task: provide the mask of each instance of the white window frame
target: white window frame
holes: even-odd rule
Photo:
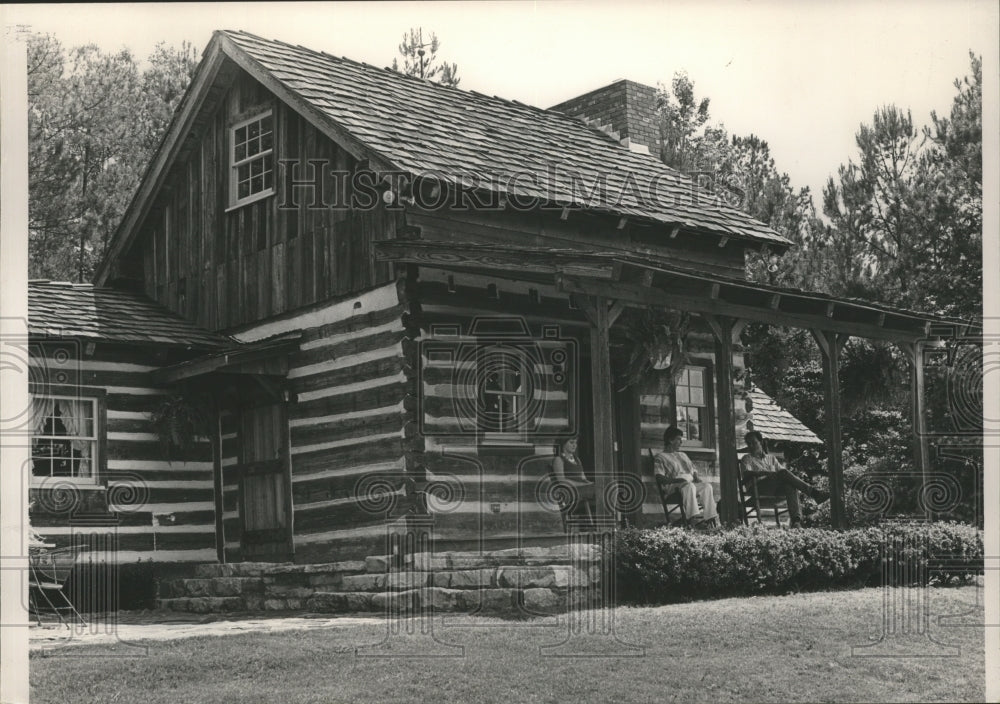
[[[485,369],[481,366],[481,362],[477,357],[477,391],[476,395],[477,413],[477,423],[481,441],[499,441],[522,440],[527,437],[526,419],[524,413],[530,401],[528,397],[527,378],[529,371],[526,367],[526,360],[523,354],[513,346],[501,344],[482,348],[479,353],[488,352],[501,355],[506,360],[505,365],[520,373],[521,385],[519,390],[503,389],[486,389],[485,375],[497,370]],[[486,396],[498,399],[507,399],[513,407],[508,425],[504,425],[504,420],[500,418],[499,427],[483,427],[485,423],[484,418],[488,414],[483,404]],[[480,392],[480,383],[484,387]]]
[[[676,426],[685,432],[682,447],[700,449],[714,449],[715,445],[713,430],[713,413],[710,380],[709,376],[710,368],[705,366],[695,364],[685,366],[683,373],[689,376],[691,371],[696,370],[702,374],[701,388],[702,392],[702,403],[693,403],[689,397],[687,402],[681,402],[677,395],[677,390],[680,385],[680,378],[674,388],[674,409]],[[693,439],[689,437],[687,421],[682,419],[681,407],[695,409],[698,414],[701,433],[701,438]],[[690,382],[685,386],[690,389]]]
[[[229,206],[228,211],[268,197],[275,193],[275,168],[274,151],[275,135],[273,109],[267,109],[247,119],[239,121],[229,127]],[[253,123],[262,121],[271,116],[271,148],[261,151],[241,160],[236,160],[236,134],[239,129]],[[238,168],[262,159],[271,156],[271,187],[249,195],[243,198],[238,197]]]
[[[34,408],[35,399],[44,398],[54,401],[59,399],[80,402],[90,402],[92,409],[92,417],[93,436],[83,436],[36,434],[32,434],[31,459],[31,486],[41,486],[48,481],[76,484],[83,486],[97,486],[100,482],[99,472],[102,466],[102,459],[100,455],[103,449],[101,440],[103,429],[101,425],[101,410],[100,399],[94,396],[80,395],[79,396],[55,393],[48,394],[31,394],[31,400]],[[58,441],[70,441],[77,440],[91,442],[90,467],[90,477],[54,475],[37,476],[34,472],[34,459],[45,459],[34,454],[34,441],[40,439]]]

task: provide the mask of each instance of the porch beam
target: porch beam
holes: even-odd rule
[[[810,332],[816,341],[823,359],[823,367],[826,426],[827,435],[826,446],[828,453],[828,472],[830,486],[831,518],[833,526],[837,530],[846,528],[846,524],[843,499],[844,498],[841,427],[841,406],[839,376],[839,362],[841,350],[846,339],[839,339],[837,335],[831,331],[812,328]]]
[[[846,321],[827,317],[822,313],[811,315],[729,302],[721,299],[714,299],[707,295],[680,294],[623,282],[610,283],[602,280],[566,275],[560,281],[558,285],[564,292],[606,297],[624,301],[635,306],[652,306],[678,309],[703,314],[721,315],[774,325],[812,329],[813,328],[860,337],[893,341],[912,341],[922,336],[922,328],[909,331],[886,328],[867,323]]]
[[[585,310],[592,323],[590,332],[591,377],[593,412],[593,430],[595,497],[597,516],[607,517],[612,514],[607,502],[606,492],[614,467],[613,424],[613,396],[610,355],[610,321],[608,300],[598,296],[588,300]]]
[[[732,317],[707,315],[704,318],[712,331],[715,341],[715,363],[719,460],[720,491],[721,495],[720,510],[720,520],[724,525],[735,526],[741,522],[739,502],[738,465],[734,404],[734,393],[732,351],[732,345],[736,321]]]

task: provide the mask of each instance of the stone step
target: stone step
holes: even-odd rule
[[[406,558],[401,567],[397,557],[384,555],[366,557],[365,568],[368,573],[381,573],[400,569],[433,570],[475,569],[513,565],[533,566],[562,565],[593,563],[600,561],[600,550],[594,546],[586,544],[573,546],[569,550],[566,545],[550,547],[514,548],[487,552],[461,551],[438,553],[416,553]]]
[[[242,597],[187,597],[159,599],[158,604],[160,609],[194,613],[212,613],[233,612],[249,610],[247,604]]]
[[[245,593],[259,593],[263,591],[264,583],[260,577],[215,577],[209,578],[175,579],[162,582],[159,587],[159,597],[164,598],[201,597],[222,597],[239,596]]]
[[[181,612],[197,613],[297,611],[311,613],[331,613],[416,614],[428,611],[495,614],[521,613],[525,615],[562,613],[568,608],[586,607],[599,599],[599,590],[575,590],[569,592],[540,587],[528,588],[450,589],[439,586],[393,592],[316,592],[309,596],[262,597],[258,595],[246,595],[242,597],[191,597],[159,599],[160,608]]]
[[[306,574],[327,572],[358,573],[365,571],[365,561],[357,560],[328,563],[305,564],[262,562],[247,562],[220,564],[216,563],[199,564],[195,569],[195,577],[200,578],[235,577],[258,577],[266,575],[287,574]]]

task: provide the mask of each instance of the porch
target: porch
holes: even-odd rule
[[[892,342],[905,352],[911,362],[911,393],[914,423],[912,430],[914,465],[925,479],[930,469],[928,433],[925,424],[924,362],[929,352],[948,354],[955,344],[979,344],[981,328],[972,324],[850,299],[765,285],[689,269],[619,251],[576,250],[413,239],[378,242],[376,248],[378,258],[409,266],[408,271],[433,272],[434,285],[454,293],[454,276],[481,276],[502,282],[488,285],[484,298],[474,299],[463,294],[461,303],[451,302],[450,316],[464,304],[472,315],[502,311],[544,321],[561,305],[582,313],[585,323],[579,430],[591,438],[598,516],[622,519],[630,510],[621,492],[637,483],[643,444],[637,413],[636,390],[622,389],[614,383],[612,338],[621,315],[628,309],[674,310],[695,314],[711,333],[714,363],[711,372],[716,402],[717,454],[721,520],[728,526],[740,523],[738,472],[739,389],[734,378],[734,348],[744,325],[751,322],[809,330],[823,360],[826,466],[830,484],[832,524],[837,528],[846,528],[841,438],[840,359],[845,342],[852,336]],[[438,298],[423,310],[436,310]],[[498,290],[508,284],[510,293]]]

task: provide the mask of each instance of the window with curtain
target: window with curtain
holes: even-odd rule
[[[32,397],[34,424],[31,455],[33,480],[39,481],[51,477],[59,477],[96,483],[97,476],[99,408],[97,398],[37,395]]]
[[[525,431],[529,420],[527,416],[528,402],[533,392],[533,380],[528,370],[528,362],[523,353],[514,346],[498,345],[484,348],[480,351],[477,376],[478,418],[478,428],[481,432],[501,434],[520,434]]]

